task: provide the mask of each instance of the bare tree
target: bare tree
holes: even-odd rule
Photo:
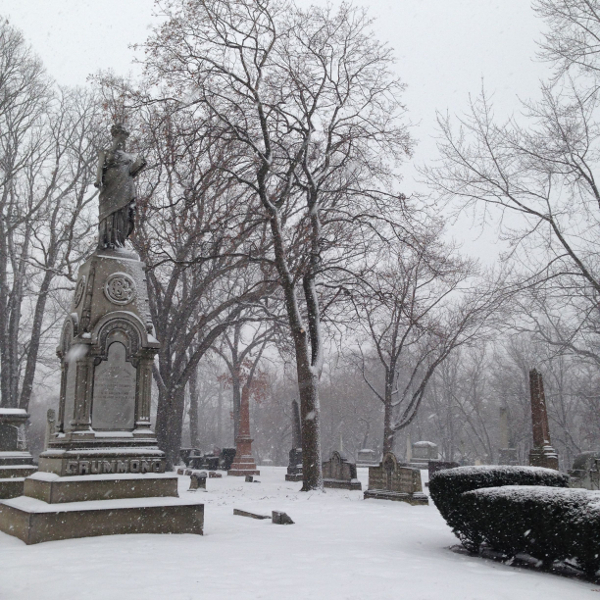
[[[304,491],[322,486],[319,423],[318,381],[323,359],[322,306],[319,288],[333,269],[340,268],[364,251],[361,241],[372,232],[372,218],[382,218],[385,203],[398,204],[393,196],[374,193],[378,189],[391,189],[390,177],[397,162],[410,151],[410,138],[398,118],[403,112],[398,100],[402,87],[390,72],[392,57],[389,49],[373,39],[365,12],[344,4],[338,9],[313,7],[307,11],[277,0],[195,0],[191,2],[158,2],[169,20],[147,41],[145,65],[150,80],[162,83],[156,97],[181,98],[180,106],[210,120],[216,136],[227,143],[235,164],[224,165],[221,171],[246,189],[247,197],[256,202],[255,211],[265,221],[272,245],[264,260],[274,269],[281,292],[294,345],[303,428]]]
[[[1,405],[28,409],[38,364],[41,340],[51,326],[46,311],[48,300],[57,287],[74,280],[73,266],[84,251],[89,224],[85,214],[94,195],[88,191],[93,171],[93,148],[97,143],[97,99],[87,92],[57,89],[45,74],[40,62],[25,43],[21,35],[6,22],[0,22],[0,215],[0,357]]]
[[[352,300],[359,320],[367,335],[366,347],[373,348],[369,354],[382,372],[382,383],[377,385],[368,375],[368,358],[360,347],[360,361],[365,380],[373,393],[382,401],[384,409],[383,452],[392,451],[395,433],[411,424],[416,416],[430,381],[436,370],[456,348],[473,342],[485,332],[491,318],[502,305],[503,296],[502,289],[496,284],[480,285],[479,289],[467,290],[467,279],[474,274],[474,263],[459,258],[440,241],[442,229],[432,223],[429,236],[422,235],[420,241],[410,246],[404,244],[387,247],[387,258],[382,258],[378,266],[363,280],[359,291],[352,294]]]

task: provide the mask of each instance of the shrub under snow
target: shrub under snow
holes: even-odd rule
[[[436,506],[450,527],[465,546],[472,551],[476,551],[481,543],[478,530],[473,529],[472,513],[466,506],[462,495],[466,492],[483,488],[518,485],[523,486],[544,486],[562,488],[568,487],[568,476],[554,470],[535,467],[511,466],[479,466],[475,467],[461,467],[439,471],[433,475],[429,483],[430,494]],[[506,522],[506,527],[510,527],[510,523]]]

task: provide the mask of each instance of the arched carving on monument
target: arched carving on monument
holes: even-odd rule
[[[95,360],[96,366],[103,360],[107,360],[110,345],[114,342],[120,342],[126,347],[126,360],[137,367],[137,360],[142,343],[142,338],[139,327],[134,324],[130,318],[118,317],[106,321],[98,330],[97,342],[98,348],[98,353]]]

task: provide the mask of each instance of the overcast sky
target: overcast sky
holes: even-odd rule
[[[398,74],[408,86],[404,99],[418,144],[414,164],[426,163],[435,157],[436,111],[459,114],[467,108],[470,95],[477,95],[484,83],[487,92],[493,94],[496,113],[502,117],[519,111],[519,99],[536,97],[540,79],[547,77],[548,67],[536,60],[536,40],[540,39],[543,25],[534,15],[528,0],[356,0],[354,4],[367,6],[375,21],[375,32],[396,50]],[[87,75],[109,68],[122,75],[136,71],[131,62],[134,54],[129,45],[143,42],[156,22],[153,0],[0,0],[0,14],[22,31],[51,74],[60,84],[85,86]],[[466,249],[476,252],[482,238],[475,242],[463,223],[455,235],[464,240]],[[406,167],[404,183],[408,194],[415,188],[413,167]],[[315,4],[320,1],[298,0],[301,5]]]

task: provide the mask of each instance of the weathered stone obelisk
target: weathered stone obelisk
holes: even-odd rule
[[[499,465],[515,465],[518,463],[517,454],[517,449],[512,447],[509,433],[508,410],[506,406],[500,406],[499,411],[500,447],[499,450]]]
[[[229,477],[230,476],[260,475],[260,471],[257,468],[252,452],[251,444],[253,440],[250,435],[250,426],[249,399],[247,391],[243,389],[240,404],[240,419],[236,441],[236,453],[232,464],[228,472]]]
[[[529,455],[529,464],[532,466],[544,467],[558,470],[558,456],[556,451],[551,445],[547,412],[543,384],[542,375],[535,369],[530,370],[530,391],[532,415],[533,445]]]
[[[99,246],[80,268],[69,315],[65,320],[57,353],[61,361],[60,403],[55,425],[48,435],[47,449],[40,455],[39,470],[24,481],[24,496],[0,503],[0,530],[13,534],[29,543],[83,536],[124,533],[203,533],[203,505],[196,501],[184,501],[178,497],[176,475],[165,473],[165,459],[150,425],[152,362],[159,348],[149,310],[144,265],[137,254],[126,246],[126,239],[132,231],[135,201],[134,178],[145,165],[145,161],[125,151],[126,131],[118,125],[112,128],[113,143],[110,150],[100,153],[97,185],[100,189],[99,204]]]

